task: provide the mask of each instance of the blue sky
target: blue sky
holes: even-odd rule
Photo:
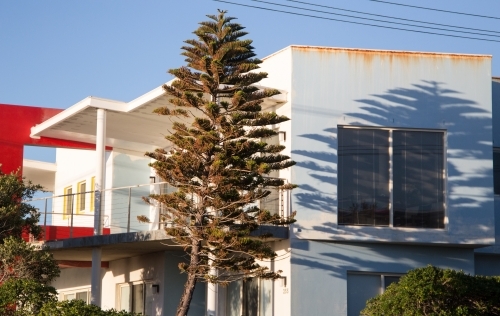
[[[215,14],[218,8],[228,10],[248,31],[260,58],[291,44],[399,50],[484,54],[493,55],[493,75],[500,76],[500,42],[488,42],[398,31],[290,15],[206,0],[98,0],[75,1],[51,0],[44,1],[26,0],[14,1],[2,0],[0,4],[0,103],[67,108],[89,95],[125,101],[129,101],[173,78],[166,71],[184,64],[180,49],[185,39],[193,38],[192,32],[207,14]],[[437,12],[386,4],[367,0],[303,0],[311,3],[396,17],[496,31],[500,32],[500,19],[490,19]],[[400,3],[475,14],[500,16],[500,0],[466,0],[391,0]],[[53,151],[28,149],[25,154],[26,158],[50,161],[54,159]],[[247,0],[231,0],[236,3],[279,9],[279,7]],[[265,0],[271,2],[320,10],[326,10],[282,0]],[[286,10],[341,19],[347,18],[324,14],[280,8]],[[476,35],[456,34],[475,37]]]

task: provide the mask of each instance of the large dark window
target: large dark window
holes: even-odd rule
[[[493,155],[493,168],[494,188],[494,194],[496,195],[500,195],[500,149],[496,148],[494,148]]]
[[[389,131],[372,129],[347,129],[339,128],[338,133],[339,146],[338,151],[338,190],[339,224],[368,225],[389,225],[389,206],[390,202],[389,181]]]
[[[443,145],[443,133],[439,132],[405,131],[393,131],[393,156],[394,168],[393,172],[394,190],[393,196],[394,226],[407,227],[444,228],[444,213],[443,176],[444,172]]]
[[[395,130],[361,128],[338,128],[338,223],[346,225],[359,225],[388,226],[390,222],[390,212],[392,206],[393,218],[393,227],[444,228],[444,132],[433,131]],[[389,171],[392,159],[392,173]],[[392,195],[390,188],[392,182]]]

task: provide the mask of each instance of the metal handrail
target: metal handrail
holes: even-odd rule
[[[161,184],[171,184],[167,182],[157,182],[155,183],[142,184],[136,185],[119,187],[111,188],[100,190],[95,190],[66,194],[58,195],[54,195],[46,197],[42,197],[23,201],[25,203],[33,202],[35,201],[51,199],[60,197],[71,196],[90,193],[94,193],[98,191],[103,192],[116,190],[123,189],[128,189],[140,187],[156,185]]]
[[[44,201],[44,212],[39,211],[40,215],[44,216],[43,223],[44,228],[51,225],[47,225],[47,218],[53,215],[57,215],[57,217],[52,219],[52,225],[58,226],[58,222],[64,226],[68,224],[69,230],[69,238],[73,238],[73,227],[93,227],[93,225],[83,226],[74,226],[74,216],[87,217],[85,218],[94,217],[94,213],[79,213],[79,209],[76,207],[78,202],[75,201],[75,196],[90,194],[95,194],[98,190],[89,191],[43,197],[22,201],[28,202]],[[132,193],[132,188],[159,186],[161,192],[161,186],[170,183],[163,181],[164,182],[151,183],[111,188],[100,191],[103,192],[112,192],[118,190],[128,191],[127,193],[119,194],[120,197],[118,201],[111,199],[110,215],[103,215],[103,225],[107,227],[122,227],[127,232],[131,232]],[[290,207],[290,195],[288,191],[285,195],[284,190],[278,189],[277,196],[276,212],[282,216],[286,216]],[[58,198],[65,201],[63,212],[55,212],[55,207]],[[158,214],[158,229],[161,229],[162,225],[168,225],[168,221],[161,221],[161,217],[160,210],[157,210]],[[122,224],[119,226],[113,225],[110,219],[115,217]],[[267,178],[281,179],[288,183],[286,179],[271,177]],[[52,201],[49,207],[48,200]],[[61,222],[60,215],[63,215]],[[153,206],[159,207],[157,204]],[[83,199],[87,199],[85,196]]]
[[[135,185],[111,188],[100,190],[94,190],[82,192],[70,193],[72,194],[53,195],[48,197],[44,197],[27,200],[24,200],[25,203],[42,200],[51,199],[59,197],[71,196],[89,193],[94,193],[98,191],[103,192],[116,190],[123,189],[128,189],[140,187],[156,185],[163,184],[169,184],[171,183],[165,181],[163,182],[159,182],[144,184]],[[284,182],[288,182],[288,180],[284,178],[274,177],[266,177],[264,178],[275,179],[280,179],[286,181]]]

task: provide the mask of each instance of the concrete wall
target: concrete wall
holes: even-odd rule
[[[293,282],[290,261],[291,256],[290,239],[273,243],[273,250],[276,252],[277,256],[274,261],[267,264],[271,271],[283,271],[279,274],[286,280],[275,280],[273,284],[274,288],[273,296],[274,302],[273,309],[274,315],[291,315],[291,296],[290,291]]]
[[[347,315],[347,273],[354,271],[359,272],[404,273],[411,269],[425,266],[429,264],[440,267],[461,270],[474,275],[474,254],[472,249],[441,247],[377,244],[354,244],[310,241],[306,240],[292,239],[291,275],[291,315],[295,316],[310,315],[334,315],[338,316]]]
[[[66,268],[61,270],[60,277],[53,281],[51,285],[57,289],[59,295],[59,299],[62,300],[66,292],[81,291],[90,290],[91,268]],[[101,277],[104,277],[106,270],[101,268]]]
[[[183,290],[186,279],[185,274],[181,274],[178,268],[178,264],[183,260],[184,253],[178,252],[166,252],[164,256],[165,264],[165,271],[169,271],[164,274],[164,290],[163,294],[164,304],[164,315],[175,315],[176,310]],[[190,306],[188,316],[205,316],[206,296],[206,283],[197,283]]]
[[[139,282],[145,282],[147,287],[153,284],[159,284],[159,293],[153,293],[151,301],[147,305],[147,315],[152,316],[171,315],[172,308],[175,311],[179,297],[172,293],[176,291],[182,291],[183,285],[183,279],[179,272],[177,265],[183,254],[179,252],[171,253],[159,252],[109,262],[109,269],[102,268],[102,309],[118,308],[118,286],[121,284]],[[68,268],[61,271],[61,276],[51,284],[62,294],[66,292],[81,289],[90,289],[91,268]],[[197,289],[197,293],[193,301],[193,311],[199,311],[202,303],[204,307],[205,292],[203,285]],[[197,312],[189,315],[203,315],[203,313]]]
[[[138,282],[147,282],[147,284],[160,284],[160,293],[152,295],[152,304],[148,316],[162,315],[163,297],[161,293],[163,285],[164,276],[164,253],[162,252],[108,262],[109,268],[101,268],[102,284],[102,309],[118,308],[118,301],[117,286],[120,284]],[[61,276],[55,280],[52,284],[60,294],[61,300],[64,293],[76,290],[90,290],[91,268],[67,268],[61,270]]]
[[[487,56],[471,56],[318,48],[292,47],[292,63],[283,67],[291,67],[291,91],[288,103],[292,110],[291,120],[291,156],[297,163],[292,172],[292,182],[300,186],[293,194],[293,209],[298,211],[296,234],[297,238],[332,240],[381,241],[468,244],[490,244],[494,243],[492,157],[491,147],[492,143],[491,58]],[[446,197],[446,229],[422,229],[383,227],[337,226],[337,129],[337,125],[380,126],[411,128],[447,129]],[[271,79],[275,73],[269,72]]]
[[[285,98],[287,102],[281,104],[277,104],[275,107],[265,110],[270,111],[274,111],[278,114],[287,116],[289,119],[291,116],[291,109],[289,101],[293,93],[291,85],[292,68],[290,67],[292,60],[292,50],[288,47],[264,58],[261,67],[258,71],[267,72],[268,74],[268,78],[262,80],[257,84],[267,87],[281,90]],[[287,121],[273,127],[286,134],[280,137],[280,145],[284,145],[286,148],[281,152],[286,155],[291,155],[291,145],[292,141],[291,134],[291,121]],[[278,176],[290,180],[291,176],[292,168],[287,168],[289,169],[280,170]]]
[[[163,297],[162,292],[165,269],[164,259],[164,252],[156,253],[123,259],[119,260],[111,261],[109,268],[102,280],[102,305],[104,309],[117,308],[117,285],[125,283],[131,283],[141,281],[151,284],[160,284],[160,293],[152,295],[153,299],[151,311],[151,315],[162,315]]]

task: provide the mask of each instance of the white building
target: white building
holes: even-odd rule
[[[290,46],[264,59],[261,69],[270,75],[259,84],[281,90],[283,94],[266,100],[265,108],[292,118],[279,126],[281,142],[297,165],[278,176],[301,186],[289,196],[279,196],[276,201],[278,209],[286,214],[297,210],[297,223],[288,228],[274,230],[273,246],[279,256],[273,261],[264,263],[274,270],[283,270],[282,279],[274,281],[250,281],[219,288],[216,297],[216,316],[248,315],[358,315],[367,299],[383,292],[385,287],[411,269],[428,265],[461,270],[471,274],[500,275],[500,208],[495,208],[495,193],[500,193],[500,185],[494,187],[494,160],[500,136],[500,126],[492,126],[500,106],[500,81],[491,76],[491,56]],[[73,194],[93,190],[99,160],[95,151],[57,149],[54,195],[68,195],[53,199],[51,225],[65,227],[69,238],[47,242],[64,269],[54,284],[63,299],[90,297],[92,248],[102,251],[101,283],[103,308],[127,309],[153,315],[173,315],[184,283],[177,266],[182,254],[161,229],[157,207],[144,204],[140,197],[166,189],[151,172],[144,152],[168,145],[163,137],[170,123],[166,118],[152,113],[155,108],[168,105],[168,98],[159,87],[127,103],[89,97],[31,129],[31,137],[46,137],[95,144],[97,109],[106,111],[105,145],[109,146],[105,156],[104,235],[83,237],[87,233],[81,226],[93,227],[93,207],[91,194]],[[212,296],[203,283],[197,285],[189,315],[206,315],[207,302]],[[153,219],[152,224],[138,224],[136,215],[146,215]]]

